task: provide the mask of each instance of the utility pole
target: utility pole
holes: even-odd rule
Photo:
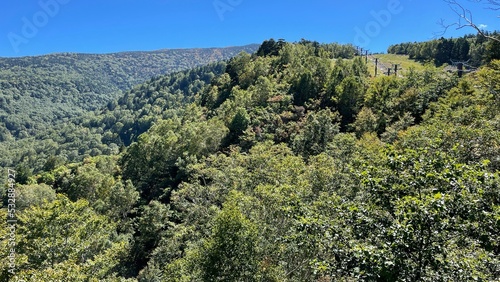
[[[375,58],[375,78],[377,76],[378,68],[378,58]]]
[[[397,76],[398,68],[399,68],[399,64],[393,64],[393,67],[395,72],[395,76]]]
[[[366,50],[365,64],[366,63],[367,65],[368,59],[368,51],[370,50]]]
[[[464,64],[460,62],[457,65],[458,72],[458,76],[460,79],[463,75],[463,68]]]
[[[476,68],[474,68],[469,65],[468,64],[469,61],[457,61],[451,60],[452,64],[457,68],[457,73],[459,78],[463,77],[463,75],[465,72],[469,72],[474,70]]]

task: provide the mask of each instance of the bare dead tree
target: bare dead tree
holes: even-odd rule
[[[448,29],[454,27],[458,30],[467,27],[475,29],[478,33],[486,38],[499,42],[500,42],[499,38],[488,35],[483,29],[474,22],[472,12],[468,9],[467,9],[456,0],[442,0],[449,5],[451,9],[458,17],[458,21],[450,24],[445,24],[445,22],[442,18],[439,23],[443,28],[442,32],[436,33],[435,36],[441,36],[445,34]],[[500,0],[487,0],[485,1],[481,0],[468,0],[471,2],[481,3],[486,4],[488,9],[496,10],[500,10]]]

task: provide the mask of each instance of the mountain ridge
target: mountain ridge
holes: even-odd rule
[[[251,53],[257,50],[258,45],[246,45],[241,47],[176,49],[112,53],[106,54],[64,53],[14,58],[0,58],[0,120],[3,126],[2,131],[6,130],[15,137],[24,137],[31,136],[49,124],[78,115],[86,111],[93,110],[103,107],[109,102],[119,97],[120,93],[146,81],[152,77],[165,74],[188,69],[214,62],[228,59],[243,51]]]
[[[238,45],[219,47],[215,46],[209,47],[202,47],[170,48],[165,48],[149,50],[128,50],[112,52],[94,53],[64,51],[60,52],[55,52],[43,54],[33,55],[20,56],[16,57],[17,56],[8,57],[0,56],[0,60],[5,59],[12,59],[27,58],[48,56],[55,55],[69,55],[73,54],[82,55],[109,55],[127,53],[153,53],[169,51],[197,50],[223,49],[240,48],[246,48],[244,47],[253,48],[257,48],[261,45],[257,43],[250,43],[245,45],[237,46]]]

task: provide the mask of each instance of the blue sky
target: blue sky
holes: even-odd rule
[[[380,1],[366,0],[311,0],[307,1],[281,0],[275,1],[251,0],[64,0],[17,0],[0,2],[0,57],[26,56],[62,52],[103,53],[138,50],[154,50],[167,48],[218,47],[242,45],[261,42],[270,38],[298,41],[302,38],[324,42],[354,43],[376,52],[384,52],[390,44],[411,41],[423,41],[431,39],[441,28],[437,23],[441,18],[452,24],[458,18],[442,0],[384,0]],[[500,11],[489,10],[477,3],[461,0],[473,12],[475,23],[485,25],[487,30],[500,30]],[[455,37],[474,32],[470,27],[459,30],[450,29],[444,37]]]

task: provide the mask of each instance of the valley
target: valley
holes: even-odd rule
[[[15,179],[15,194],[6,185],[1,193],[5,195],[0,214],[6,219],[14,195],[16,208],[16,231],[11,236],[7,228],[0,229],[3,247],[14,241],[13,248],[0,247],[0,281],[13,277],[30,281],[422,281],[494,281],[500,277],[500,96],[500,58],[485,45],[477,71],[460,76],[455,72],[444,72],[441,57],[446,50],[440,42],[414,44],[412,48],[427,46],[429,57],[416,59],[402,50],[362,57],[353,45],[303,40],[296,42],[270,39],[257,46],[236,47],[230,50],[169,51],[178,61],[157,54],[123,53],[103,56],[63,54],[13,60],[1,60],[3,128],[0,146],[0,163]],[[374,75],[373,57],[385,65],[400,64],[401,75]]]

